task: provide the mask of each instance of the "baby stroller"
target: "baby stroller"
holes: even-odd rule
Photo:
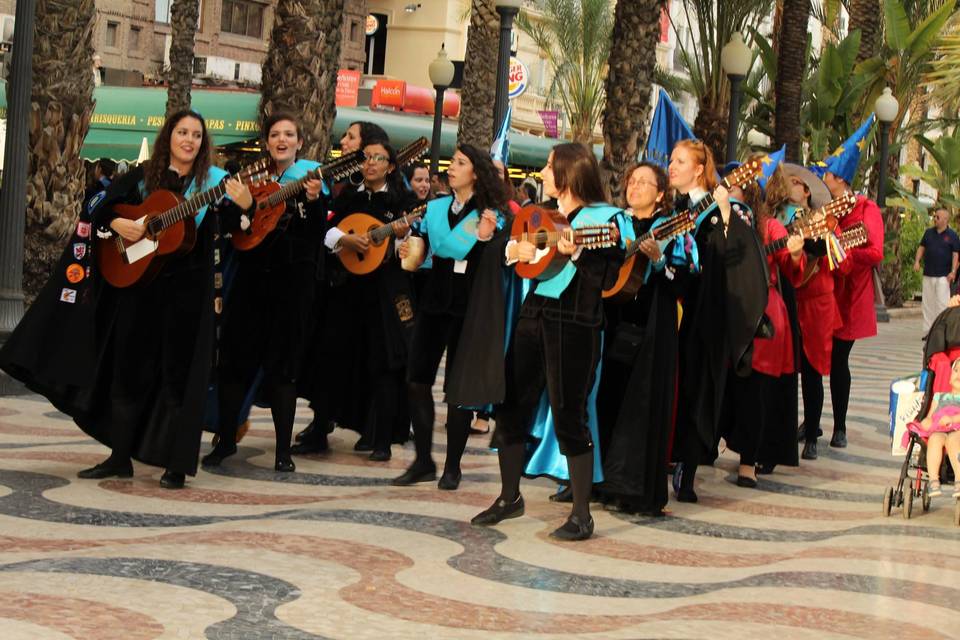
[[[920,389],[923,393],[922,402],[914,420],[909,423],[903,437],[906,451],[897,486],[886,488],[883,500],[883,514],[889,516],[893,507],[902,507],[902,515],[906,520],[912,517],[914,499],[919,498],[923,512],[928,511],[931,505],[930,478],[926,465],[927,453],[927,441],[933,430],[931,418],[938,415],[936,401],[948,395],[955,398],[956,394],[949,393],[953,389],[951,381],[955,383],[960,379],[960,307],[952,307],[944,311],[934,320],[927,337],[923,358],[924,368],[920,378]],[[960,496],[954,504],[954,524],[960,527]],[[938,408],[960,414],[960,409],[952,405]],[[955,478],[955,482],[960,483],[960,478]]]

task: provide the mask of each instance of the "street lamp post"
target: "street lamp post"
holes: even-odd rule
[[[497,79],[493,126],[493,136],[496,137],[500,126],[506,114],[508,103],[508,83],[510,52],[510,38],[514,19],[523,4],[523,0],[495,0],[496,10],[500,16],[500,26],[499,49],[497,67]]]
[[[735,32],[728,43],[721,49],[721,65],[731,84],[731,91],[728,122],[726,152],[726,162],[736,161],[738,121],[742,91],[742,82],[748,73],[752,60],[752,54],[749,48],[745,45],[742,36],[739,32]]]
[[[0,190],[0,344],[9,336],[22,317],[24,310],[24,298],[22,290],[26,192],[29,140],[29,120],[32,78],[32,55],[34,35],[34,1],[17,2],[9,87],[3,180]],[[4,384],[0,378],[0,388]]]
[[[880,126],[880,159],[877,204],[882,210],[885,206],[886,177],[888,161],[889,145],[889,133],[891,124],[897,117],[899,110],[899,105],[890,88],[886,86],[875,104],[875,110]]]
[[[441,127],[443,111],[443,101],[445,90],[452,82],[455,72],[454,64],[449,60],[445,51],[445,45],[442,45],[437,57],[429,66],[428,72],[436,93],[436,97],[431,146],[431,159],[430,168],[431,174],[437,173],[439,166],[439,154],[441,135]]]
[[[880,97],[875,102],[875,112],[880,125],[880,160],[877,199],[877,204],[884,216],[886,183],[889,146],[889,133],[891,124],[897,117],[899,110],[899,104],[889,87],[885,87]],[[875,308],[878,322],[890,322],[890,317],[885,305],[881,291],[880,300],[875,302]]]

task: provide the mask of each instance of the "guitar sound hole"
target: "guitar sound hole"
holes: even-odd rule
[[[543,230],[538,230],[535,235],[533,244],[540,250],[547,248],[548,236],[547,231]]]

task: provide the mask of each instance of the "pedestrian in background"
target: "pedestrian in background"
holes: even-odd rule
[[[916,251],[914,270],[919,272],[923,261],[922,307],[923,313],[923,332],[925,336],[933,321],[947,306],[953,284],[956,278],[960,253],[960,237],[949,226],[949,212],[944,206],[938,206],[933,213],[934,226],[926,230]]]

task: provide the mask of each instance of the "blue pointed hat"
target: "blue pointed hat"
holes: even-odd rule
[[[493,142],[490,149],[491,159],[501,161],[504,165],[508,165],[510,143],[509,138],[510,124],[512,116],[512,104],[510,104],[505,114],[503,122],[502,122],[496,138]]]
[[[842,179],[849,184],[852,184],[860,159],[862,151],[868,141],[866,139],[871,130],[876,118],[872,112],[867,120],[844,142],[831,154],[823,160],[813,164],[809,169],[822,179],[824,175],[828,172]]]
[[[784,159],[786,150],[786,145],[784,144],[781,149],[765,156],[762,160],[762,175],[758,179],[758,183],[762,189],[766,189],[767,183],[777,168]]]

